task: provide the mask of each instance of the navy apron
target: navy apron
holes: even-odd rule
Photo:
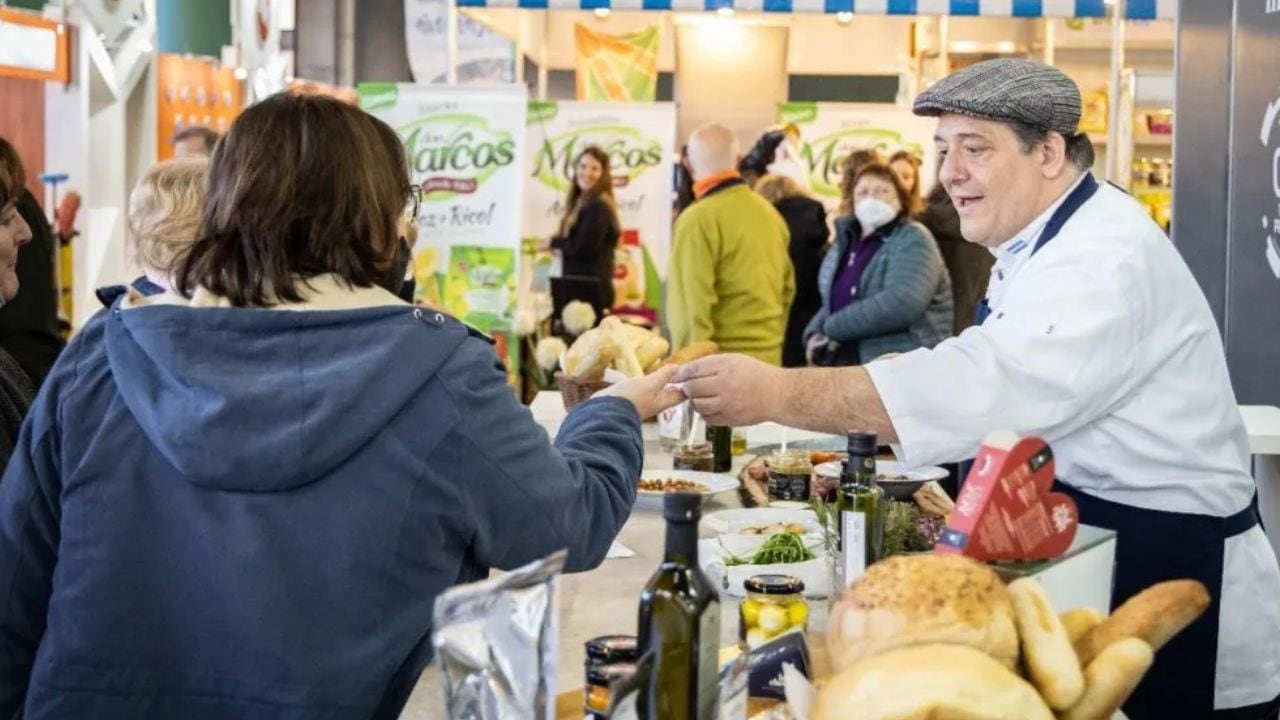
[[[1213,717],[1220,604],[1226,540],[1249,530],[1260,522],[1256,499],[1244,510],[1229,518],[1151,510],[1107,501],[1087,494],[1056,480],[1054,489],[1075,499],[1081,523],[1117,531],[1116,564],[1112,598],[1113,608],[1155,583],[1177,579],[1196,579],[1203,583],[1211,595],[1211,604],[1205,614],[1157,653],[1155,662],[1124,707],[1128,720],[1196,720]],[[1088,173],[1052,216],[1031,252],[1036,253],[1057,236],[1066,222],[1097,192],[1099,185]],[[992,311],[984,298],[975,310],[975,324],[982,325]],[[963,463],[962,477],[967,476],[969,463]]]

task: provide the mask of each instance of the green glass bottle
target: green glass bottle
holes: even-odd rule
[[[732,467],[732,442],[733,428],[725,426],[719,426],[708,424],[706,428],[706,440],[711,443],[713,450],[713,473],[729,473]]]
[[[876,484],[876,465],[877,439],[875,433],[849,432],[847,438],[848,457],[845,461],[838,501],[839,521],[839,556],[836,569],[837,580],[841,589],[855,582],[871,564],[880,559],[883,546],[884,513],[886,505],[883,489]]]
[[[718,658],[720,634],[720,601],[712,585],[699,568],[697,560],[697,528],[701,512],[701,496],[691,493],[669,493],[664,499],[664,516],[667,522],[666,551],[663,562],[649,581],[641,596],[638,629],[638,649],[641,654],[652,653],[653,662],[645,715],[649,718],[665,720],[716,720],[718,703]]]

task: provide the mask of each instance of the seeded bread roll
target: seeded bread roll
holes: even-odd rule
[[[996,573],[985,565],[959,555],[932,555],[894,556],[871,566],[832,609],[829,636],[832,665],[838,670],[847,668],[861,660],[904,646],[940,643],[972,647],[987,654],[1006,667],[1015,668],[1019,655],[1019,644],[1009,592]]]

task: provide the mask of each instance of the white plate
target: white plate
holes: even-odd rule
[[[717,534],[738,533],[744,526],[761,525],[769,525],[777,523],[800,523],[815,528],[819,528],[815,514],[810,509],[751,508],[726,510],[710,513],[703,517],[702,523],[705,528]]]
[[[716,539],[703,539],[698,544],[699,562],[704,572],[715,586],[732,597],[745,597],[744,581],[756,575],[767,574],[782,574],[799,578],[805,585],[804,596],[812,598],[826,597],[830,592],[830,576],[821,548],[815,549],[816,559],[804,562],[767,565],[743,565],[726,567],[723,562],[725,551]]]
[[[680,470],[668,470],[643,471],[641,478],[647,480],[676,479],[699,483],[707,487],[707,491],[703,493],[704,498],[735,490],[741,487],[738,479],[732,475]],[[665,492],[638,491],[636,507],[640,508],[662,510]]]
[[[908,481],[923,482],[942,480],[948,478],[948,472],[943,468],[935,466],[929,466],[908,470],[899,462],[893,461],[877,460],[876,465],[877,475],[898,476],[904,476]],[[839,477],[843,470],[841,460],[820,464],[814,468],[815,474],[824,477]]]

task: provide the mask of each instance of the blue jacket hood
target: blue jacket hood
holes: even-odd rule
[[[190,482],[207,488],[255,492],[279,492],[312,483],[349,459],[400,412],[419,389],[430,381],[459,343],[442,334],[426,353],[414,333],[398,332],[396,326],[426,322],[443,324],[444,317],[403,305],[319,312],[154,306],[123,309],[118,301],[111,312],[120,313],[121,323],[107,323],[106,347],[110,368],[128,408],[158,452]]]

